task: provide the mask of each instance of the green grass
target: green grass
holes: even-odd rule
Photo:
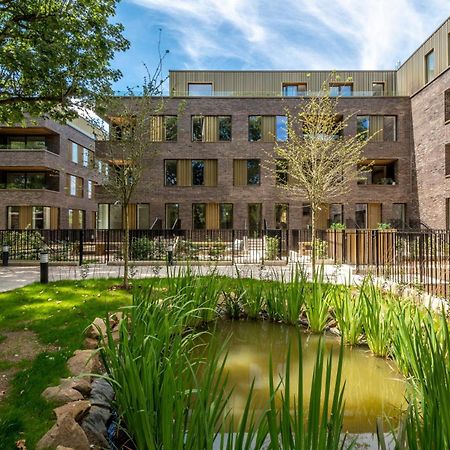
[[[33,284],[23,288],[0,294],[0,335],[4,332],[28,329],[36,333],[42,345],[50,345],[57,350],[50,353],[42,352],[32,361],[23,361],[18,364],[0,360],[0,371],[15,367],[20,370],[13,380],[9,395],[0,405],[0,449],[13,449],[17,439],[26,439],[28,449],[33,449],[40,438],[53,424],[53,406],[42,399],[41,394],[46,387],[57,384],[60,378],[66,376],[66,361],[76,349],[82,348],[84,339],[83,331],[95,317],[105,317],[107,312],[115,311],[131,302],[131,293],[118,290],[109,290],[120,280],[108,280],[63,281],[47,285]]]

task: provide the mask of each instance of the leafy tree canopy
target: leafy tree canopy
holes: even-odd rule
[[[111,23],[118,0],[0,0],[0,123],[20,122],[28,115],[34,117],[45,116],[62,121],[75,117],[77,108],[87,108],[94,109],[103,98],[111,93],[111,83],[119,79],[121,75],[120,71],[110,68],[110,61],[116,51],[125,51],[130,44],[122,35],[123,25]]]

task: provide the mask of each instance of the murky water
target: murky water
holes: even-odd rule
[[[285,373],[286,354],[289,343],[291,344],[291,390],[296,391],[298,376],[298,336],[300,332],[303,356],[304,390],[304,404],[306,408],[309,400],[312,374],[319,340],[318,336],[305,333],[293,327],[265,322],[220,321],[211,337],[206,338],[210,345],[221,345],[229,338],[227,349],[228,355],[225,365],[229,378],[229,387],[234,386],[231,398],[232,411],[236,419],[240,418],[246,403],[251,383],[255,379],[253,408],[262,411],[268,403],[269,367],[269,356],[271,353],[275,380]],[[376,432],[376,418],[388,418],[392,425],[396,424],[400,409],[405,405],[405,395],[406,383],[395,367],[393,363],[373,356],[365,347],[346,348],[344,352],[342,378],[346,381],[344,431],[360,434]],[[326,336],[325,341],[327,354],[333,349],[333,368],[337,367],[340,339]]]

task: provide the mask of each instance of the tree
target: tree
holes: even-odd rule
[[[0,5],[0,122],[9,124],[22,121],[26,116],[37,117],[44,116],[63,121],[74,118],[80,108],[98,109],[99,105],[104,97],[111,94],[111,83],[118,80],[121,75],[120,71],[110,68],[110,62],[115,52],[127,50],[129,43],[122,35],[123,25],[111,23],[118,0],[1,0]]]
[[[102,182],[102,187],[113,201],[121,206],[124,234],[122,250],[124,263],[124,270],[123,287],[127,290],[129,283],[130,215],[129,206],[132,202],[133,196],[141,183],[142,175],[145,169],[144,160],[157,153],[157,142],[162,140],[161,130],[156,128],[159,116],[165,107],[162,95],[162,88],[167,78],[162,77],[162,65],[164,58],[168,51],[162,57],[160,54],[160,61],[152,76],[146,67],[148,75],[142,87],[137,88],[143,90],[137,94],[132,89],[128,88],[128,94],[125,98],[111,97],[107,107],[109,130],[105,130],[100,139],[104,141],[103,153],[99,156],[108,164],[109,169]],[[102,129],[99,125],[95,128]]]
[[[362,151],[368,141],[367,133],[363,132],[351,136],[343,135],[343,131],[347,126],[351,116],[343,116],[338,114],[337,110],[338,98],[330,96],[328,84],[324,83],[319,94],[303,101],[298,107],[292,110],[286,108],[288,139],[284,142],[276,142],[274,149],[276,158],[280,159],[288,174],[287,182],[277,184],[282,188],[302,198],[306,198],[310,205],[311,211],[312,257],[312,272],[314,278],[315,272],[317,247],[316,242],[316,218],[322,207],[348,192],[354,182],[361,178],[361,173],[367,169],[357,167],[363,162]]]

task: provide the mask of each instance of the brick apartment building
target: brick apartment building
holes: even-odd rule
[[[131,228],[146,229],[152,227],[194,229],[259,229],[265,220],[269,228],[305,228],[310,222],[309,204],[278,188],[276,183],[283,182],[283,175],[276,179],[269,167],[275,161],[269,156],[275,139],[285,140],[285,107],[295,106],[320,90],[322,83],[329,78],[330,71],[170,71],[170,96],[164,98],[164,111],[152,117],[152,132],[157,150],[143,157],[144,176],[130,206]],[[333,222],[341,222],[352,228],[376,228],[379,222],[388,222],[399,228],[425,225],[434,228],[449,228],[450,209],[450,17],[395,71],[340,71],[336,73],[342,81],[330,85],[330,94],[339,96],[338,114],[351,117],[345,135],[365,130],[377,135],[364,149],[364,158],[373,166],[367,180],[355,184],[350,193],[336,203],[324,206],[317,225],[323,229]],[[38,127],[25,129],[0,128],[0,219],[0,228],[30,226],[58,228],[83,226],[105,228],[121,228],[121,206],[98,188],[96,200],[92,198],[93,186],[100,178],[87,161],[92,158],[93,136],[81,127],[62,126],[46,121]],[[113,114],[107,118],[113,132],[118,124]],[[97,154],[104,155],[105,143],[96,142]],[[41,174],[37,189],[35,171]],[[34,142],[39,142],[39,148],[30,150]],[[21,142],[14,141],[14,136],[21,136]],[[123,96],[123,103],[131,101]]]
[[[274,161],[269,156],[275,139],[285,140],[285,107],[293,107],[318,91],[330,73],[326,71],[170,71],[170,97],[165,98],[165,113],[152,118],[158,150],[143,161],[145,168],[144,179],[136,193],[132,227],[145,228],[154,223],[168,229],[176,223],[184,229],[217,229],[222,228],[253,229],[261,227],[265,219],[268,227],[305,228],[310,221],[309,204],[277,188],[277,179],[268,167]],[[339,95],[338,113],[343,116],[351,115],[349,126],[344,131],[349,134],[364,130],[370,134],[378,132],[364,150],[364,158],[373,165],[366,181],[355,183],[350,193],[337,203],[325,206],[318,220],[318,226],[324,228],[333,222],[345,222],[347,227],[376,228],[380,222],[388,222],[397,227],[417,227],[424,224],[433,228],[449,227],[450,174],[450,20],[448,18],[397,71],[340,71],[336,73],[343,82],[330,84],[330,95]],[[116,227],[121,223],[121,209],[104,196],[99,199],[99,224],[101,228]],[[184,106],[182,114],[178,113],[182,101]],[[109,120],[114,127],[114,116]]]
[[[51,120],[39,120],[28,127],[0,127],[0,229],[23,229],[27,228],[48,229],[76,229],[95,226],[97,206],[94,196],[94,187],[102,179],[98,171],[102,169],[102,164],[98,165],[95,161],[95,142],[93,131],[86,121],[80,118],[65,125],[59,124]]]

